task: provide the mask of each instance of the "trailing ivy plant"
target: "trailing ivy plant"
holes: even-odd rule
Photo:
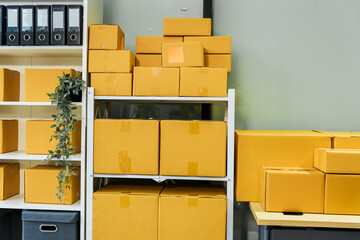
[[[78,116],[72,112],[78,108],[71,103],[73,103],[72,98],[80,95],[85,88],[85,84],[81,74],[74,77],[70,77],[70,74],[63,73],[63,76],[58,76],[59,84],[52,93],[47,93],[52,104],[57,106],[56,108],[57,114],[53,114],[52,117],[55,122],[51,127],[55,129],[54,133],[51,137],[50,142],[55,140],[57,144],[55,148],[56,149],[48,150],[49,154],[47,157],[47,162],[51,159],[56,159],[55,166],[62,166],[57,177],[58,183],[56,196],[57,196],[61,203],[64,198],[65,190],[70,188],[70,177],[76,174],[74,170],[74,166],[70,160],[70,156],[75,155],[75,148],[71,141],[72,132],[75,131],[74,123]]]

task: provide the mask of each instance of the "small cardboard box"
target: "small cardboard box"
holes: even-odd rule
[[[27,120],[26,123],[25,150],[26,154],[49,154],[48,150],[55,150],[58,141],[54,139],[50,142],[49,141],[51,137],[55,132],[55,128],[49,128],[56,122],[45,120]],[[75,152],[77,153],[81,152],[81,121],[76,121],[74,125],[76,129],[71,135],[71,141],[75,148]]]
[[[125,36],[125,35],[121,28],[117,25],[90,25],[89,30],[89,49],[92,50],[101,50],[99,49],[108,50],[124,50]]]
[[[140,174],[157,175],[159,171],[159,121],[155,120],[123,120],[101,119],[94,120],[94,173],[105,174]]]
[[[95,91],[95,96],[131,96],[132,94],[132,73],[92,73],[91,76],[91,87],[93,87]]]
[[[31,168],[25,169],[25,203],[32,203],[55,204],[61,204],[60,200],[59,200],[55,194],[59,191],[55,188],[58,186],[58,181],[57,177],[62,167],[51,166],[47,165],[39,165]],[[64,193],[63,197],[62,204],[67,205],[70,205],[80,199],[80,167],[75,167],[73,171],[77,174],[75,175],[70,175],[68,184],[70,188],[63,189]]]
[[[159,240],[166,240],[197,239],[201,240],[212,239],[226,239],[226,215],[227,203],[225,191],[222,187],[199,186],[195,187],[183,186],[167,186],[160,195],[159,206]]]
[[[18,150],[18,120],[0,120],[0,153],[5,153]]]
[[[183,37],[172,37],[152,36],[136,36],[136,54],[140,53],[151,54],[161,54],[162,52],[162,44],[168,42],[183,42]]]
[[[74,69],[25,69],[25,102],[51,102],[47,93],[52,93],[59,84],[58,76],[63,76],[63,74],[70,74],[70,77],[75,77],[76,73]]]
[[[227,130],[225,122],[217,121],[187,121],[165,120],[160,123],[161,124],[160,171],[161,175],[192,176],[215,177],[226,177],[226,142]]]
[[[134,67],[134,78],[133,85],[134,83],[133,94],[135,96],[179,96],[179,68],[149,67]]]
[[[236,184],[235,188],[237,201],[259,201],[260,172],[262,167],[297,167],[306,169],[313,168],[314,160],[314,148],[331,148],[331,136],[314,131],[294,131],[254,130],[241,130],[236,132],[235,140],[236,176]]]
[[[139,239],[157,240],[158,230],[159,195],[163,187],[160,185],[155,186],[151,185],[107,185],[107,186],[97,191],[93,195],[93,240],[114,239],[118,239],[120,235],[122,239]]]
[[[89,50],[89,72],[92,73],[131,73],[135,64],[135,57],[133,53],[129,50]]]
[[[326,174],[325,181],[325,197],[324,214],[351,214],[360,215],[360,187],[360,175],[353,175],[345,174],[347,175],[337,174]]]
[[[162,55],[160,54],[137,54],[135,57],[135,66],[144,67],[161,67],[162,65]]]
[[[260,198],[260,202],[265,211],[284,212],[318,213],[323,213],[324,199],[324,173],[314,169],[288,168],[269,168],[263,167],[261,171]]]
[[[322,131],[322,133],[326,134],[330,134],[333,138],[333,143],[332,147],[334,148],[345,149],[360,149],[360,132],[338,132],[326,131]]]
[[[180,96],[191,96],[198,97],[196,96],[207,97],[227,97],[227,68],[222,68],[182,67],[180,71]]]
[[[166,36],[211,36],[211,18],[164,18],[163,23],[163,35]]]
[[[11,70],[4,68],[0,68],[0,101],[19,101],[20,89],[20,73],[16,71]]]
[[[204,65],[204,54],[203,47],[201,42],[190,42],[186,43],[164,43],[162,46],[162,66],[167,67],[188,67],[186,66],[203,67]]]
[[[0,200],[4,200],[13,196],[19,194],[20,184],[20,165],[17,163],[0,163]]]
[[[209,37],[184,37],[184,42],[202,42],[204,49],[204,53],[207,54],[231,54],[231,36],[211,36]]]
[[[333,173],[354,174],[360,174],[360,150],[354,149],[336,149],[329,148],[325,149],[315,149],[314,167],[326,173]]]
[[[205,54],[204,57],[204,65],[205,67],[222,68],[227,68],[228,74],[228,76],[231,72],[231,54]]]

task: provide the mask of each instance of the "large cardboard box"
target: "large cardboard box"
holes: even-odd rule
[[[204,49],[204,53],[208,54],[206,53],[213,54],[211,53],[220,54],[231,54],[231,36],[211,36],[207,37],[184,37],[184,42],[202,42]]]
[[[25,101],[30,102],[51,102],[47,93],[53,93],[55,89],[59,84],[58,76],[63,76],[63,74],[70,74],[70,77],[75,77],[76,73],[74,69],[25,69]]]
[[[161,123],[160,170],[161,175],[193,176],[214,177],[222,177],[226,176],[226,142],[227,130],[225,122],[215,121],[189,121],[165,120]]]
[[[140,240],[144,239],[153,240],[157,240],[158,232],[158,221],[159,195],[162,189],[160,185],[155,186],[127,185],[109,185],[93,193],[93,240],[114,239],[132,239]]]
[[[0,200],[4,200],[18,194],[19,193],[20,185],[20,167],[18,163],[0,163]]]
[[[132,94],[132,73],[92,73],[91,76],[91,87],[93,87],[95,92],[95,96],[131,96]]]
[[[185,239],[208,240],[226,240],[226,204],[227,202],[224,188],[219,187],[201,186],[196,187],[184,186],[167,186],[160,195],[159,206],[159,240],[179,240]]]
[[[58,204],[62,203],[60,201],[55,194],[59,191],[55,188],[58,186],[58,181],[57,177],[61,169],[60,166],[39,165],[31,168],[25,169],[25,202],[28,203]],[[76,167],[72,170],[77,174],[75,175],[70,174],[69,179],[69,183],[70,189],[64,187],[63,191],[64,191],[62,202],[65,205],[70,205],[80,199],[80,167]]]
[[[325,174],[315,169],[285,168],[268,168],[264,167],[261,171],[260,196],[260,202],[265,211],[284,212],[318,213],[323,213],[324,199],[324,188]]]
[[[129,50],[89,50],[89,72],[92,73],[98,72],[96,73],[128,73],[132,72],[133,68],[135,64],[135,57],[133,53]]]
[[[231,54],[205,54],[204,57],[204,66],[206,67],[223,68],[227,68],[228,72],[228,76],[231,72]]]
[[[345,149],[360,149],[360,132],[338,132],[326,131],[322,131],[322,133],[330,135],[333,137],[333,143],[332,147],[334,148]]]
[[[347,175],[335,174],[326,174],[325,181],[325,197],[324,214],[353,214],[360,215],[360,187],[360,175],[353,175],[345,174]]]
[[[154,54],[156,53],[161,54],[162,50],[162,44],[166,42],[183,42],[183,37],[172,37],[152,36],[136,36],[136,53]]]
[[[203,47],[201,42],[190,42],[186,43],[164,43],[162,46],[162,66],[167,67],[185,67],[189,66],[200,67],[204,66],[204,54]]]
[[[326,173],[333,173],[354,174],[360,174],[360,150],[354,149],[333,149],[330,148],[326,149],[315,149],[314,167]]]
[[[209,68],[187,67],[182,67],[180,73],[180,96],[190,96],[215,97],[227,97],[227,68]]]
[[[0,101],[19,101],[20,89],[20,76],[19,72],[11,70],[4,68],[0,68]]]
[[[18,150],[18,121],[16,120],[0,120],[0,153],[5,153]]]
[[[164,18],[163,23],[163,35],[166,36],[211,36],[211,18]]]
[[[49,141],[51,137],[55,132],[55,128],[49,128],[56,122],[45,120],[27,120],[26,123],[25,146],[25,150],[26,154],[49,154],[48,150],[55,150],[58,141],[54,139],[50,142]],[[81,150],[81,121],[74,122],[74,125],[76,130],[72,132],[71,141],[75,148],[75,153],[79,153]]]
[[[133,85],[134,83],[133,94],[135,96],[179,96],[179,76],[180,78],[179,72],[180,72],[178,68],[173,68],[151,67],[134,67],[134,76]]]
[[[135,59],[135,66],[146,67],[161,67],[162,65],[162,55],[160,54],[136,54]]]
[[[125,35],[121,28],[117,25],[90,25],[89,30],[89,49],[92,50],[98,50],[102,49],[111,50],[124,50],[125,36]]]
[[[236,160],[236,197],[237,201],[259,201],[260,171],[262,167],[288,167],[313,168],[314,152],[315,148],[331,148],[331,136],[313,131],[299,131],[247,130],[236,131],[236,150],[235,154]]]
[[[157,175],[159,171],[159,121],[155,120],[126,120],[98,119],[94,121],[94,173],[105,174],[134,174]]]

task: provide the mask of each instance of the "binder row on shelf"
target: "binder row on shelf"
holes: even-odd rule
[[[40,46],[53,45],[82,45],[83,15],[83,7],[80,5],[30,5],[12,6],[0,6],[0,45],[15,46],[21,45],[26,46],[36,45]]]

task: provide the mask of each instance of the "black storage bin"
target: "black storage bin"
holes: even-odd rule
[[[7,210],[0,210],[0,239],[9,240],[10,240],[10,224],[9,211]]]
[[[23,211],[22,215],[23,227],[23,234],[24,240],[77,240],[80,238],[79,223],[79,212],[71,212],[49,211]]]

